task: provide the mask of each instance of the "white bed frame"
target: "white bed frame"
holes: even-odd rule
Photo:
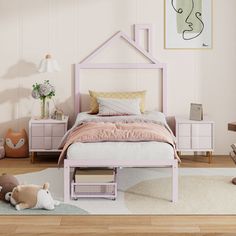
[[[164,114],[167,114],[167,68],[165,63],[161,63],[157,60],[148,52],[141,48],[137,42],[139,41],[137,37],[134,41],[126,35],[123,32],[119,31],[98,48],[91,54],[80,63],[75,65],[75,113],[80,112],[80,88],[79,84],[80,78],[80,70],[83,69],[162,69],[162,110]],[[64,159],[64,201],[67,202],[71,199],[70,189],[71,185],[70,169],[77,167],[108,167],[112,168],[125,167],[167,167],[172,168],[172,201],[177,203],[178,199],[178,160],[173,157],[173,159],[159,160],[161,159],[151,160],[146,160],[145,157],[139,163],[133,162],[124,158],[122,161],[112,160],[107,160],[105,157],[104,160],[89,159],[83,158],[78,160],[74,160]],[[117,37],[121,37],[136,50],[139,52],[151,62],[150,64],[135,63],[117,64],[114,63],[110,64],[104,64],[98,63],[94,64],[88,62],[93,58],[105,48],[111,44],[113,40],[117,38]],[[140,27],[136,27],[137,29],[142,28],[140,24]]]

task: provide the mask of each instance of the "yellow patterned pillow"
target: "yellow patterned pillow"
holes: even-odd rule
[[[146,91],[128,92],[101,92],[89,91],[90,97],[90,111],[93,115],[94,114],[98,113],[99,109],[99,106],[97,100],[98,97],[105,98],[125,99],[131,99],[140,98],[140,111],[143,113],[145,110],[145,99]]]

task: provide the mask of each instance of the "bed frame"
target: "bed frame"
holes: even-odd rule
[[[80,70],[85,69],[162,69],[162,110],[164,114],[167,114],[167,68],[165,63],[161,63],[153,57],[151,53],[143,49],[138,43],[139,41],[138,32],[135,32],[135,41],[130,38],[126,35],[123,32],[119,31],[99,47],[87,57],[80,63],[75,65],[75,114],[80,113],[80,88],[79,84],[80,78]],[[109,167],[113,168],[124,167],[168,167],[172,168],[172,201],[177,203],[178,199],[178,160],[174,159],[160,160],[150,161],[144,160],[138,163],[134,163],[129,160],[115,161],[117,160],[105,160],[107,159],[96,161],[98,160],[89,159],[84,158],[79,160],[74,160],[64,159],[64,201],[67,202],[71,199],[70,189],[71,183],[70,169],[76,167]],[[106,64],[96,63],[90,63],[90,60],[100,53],[103,49],[109,46],[117,38],[122,38],[136,50],[149,60],[151,64],[139,63],[127,63],[123,64],[117,63]],[[152,28],[147,25],[136,25],[134,30],[138,30],[146,27],[150,29]],[[150,40],[149,45],[152,44]]]

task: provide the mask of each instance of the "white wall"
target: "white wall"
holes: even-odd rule
[[[120,29],[129,35],[133,35],[132,25],[136,23],[152,23],[154,27],[154,56],[160,60],[168,63],[169,94],[168,99],[168,110],[170,115],[188,116],[190,103],[195,102],[203,103],[205,112],[216,122],[216,154],[228,154],[230,144],[236,140],[236,133],[227,132],[227,122],[236,120],[235,101],[236,101],[235,84],[236,41],[235,13],[236,5],[236,0],[214,0],[213,9],[214,16],[213,45],[213,50],[202,51],[198,50],[164,50],[164,14],[164,0],[33,0],[0,0],[0,136],[3,136],[8,126],[17,129],[27,126],[28,119],[32,115],[36,115],[39,110],[39,103],[30,97],[31,87],[33,83],[49,79],[56,87],[56,103],[60,104],[66,113],[73,114],[73,70],[72,64],[78,62],[109,37]],[[48,75],[36,73],[36,67],[43,56],[49,52],[60,62],[61,72]],[[118,55],[121,50],[117,50]]]

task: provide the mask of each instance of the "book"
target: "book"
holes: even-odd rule
[[[77,168],[75,172],[75,176],[74,178],[76,183],[104,183],[113,182],[114,180],[114,170],[112,169],[104,169],[86,168]]]

